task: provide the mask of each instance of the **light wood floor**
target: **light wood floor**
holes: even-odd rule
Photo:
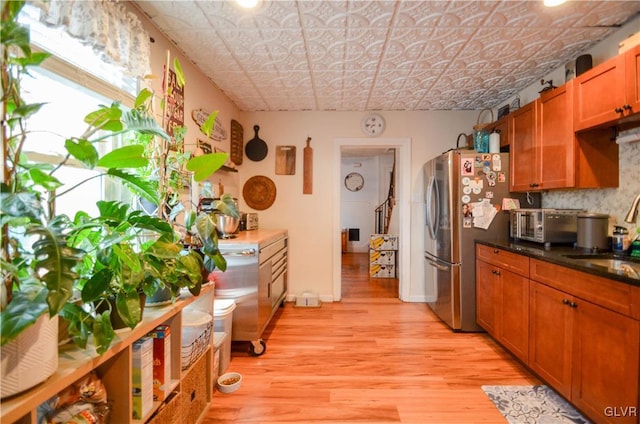
[[[212,407],[203,423],[257,423],[264,424],[287,423],[502,423],[506,422],[481,389],[482,385],[514,385],[539,384],[537,380],[497,344],[484,334],[453,333],[432,313],[426,304],[404,303],[397,299],[397,279],[393,288],[390,281],[386,290],[369,280],[365,265],[352,263],[344,268],[342,302],[325,303],[319,308],[295,308],[290,302],[281,308],[263,336],[268,348],[262,357],[250,357],[241,344],[234,344],[229,371],[238,371],[244,376],[241,388],[233,394],[214,393]],[[370,296],[365,286],[371,287]]]

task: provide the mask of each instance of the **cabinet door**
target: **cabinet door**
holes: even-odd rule
[[[585,301],[577,300],[572,312],[576,315],[573,344],[573,383],[571,399],[576,406],[599,422],[637,423],[639,391],[638,385],[640,354],[640,322]]]
[[[529,366],[561,394],[567,398],[571,397],[571,359],[573,315],[573,310],[567,305],[567,301],[573,301],[567,294],[531,280],[530,285],[530,339]]]
[[[515,273],[502,269],[497,270],[500,281],[500,310],[501,312],[499,330],[499,341],[516,356],[525,363],[528,363],[529,335],[529,279]]]
[[[613,122],[623,116],[615,110],[622,108],[625,103],[625,87],[621,82],[625,79],[625,55],[618,55],[577,77],[574,81],[574,130],[577,131]]]
[[[510,187],[511,191],[527,191],[536,190],[539,178],[539,169],[538,148],[536,136],[536,101],[526,105],[509,115],[509,136],[511,145],[510,150],[511,154],[510,161]]]
[[[497,338],[498,336],[497,322],[498,310],[500,304],[497,300],[498,296],[499,280],[495,272],[496,267],[483,261],[476,261],[476,300],[477,304],[476,309],[477,319],[477,323],[493,336]]]
[[[539,156],[540,166],[540,188],[544,189],[565,188],[573,187],[575,183],[575,139],[572,120],[573,106],[573,80],[568,83],[551,91],[542,94],[537,104],[538,131],[536,135],[539,140],[540,152]]]
[[[632,113],[640,113],[640,44],[625,53],[625,58],[626,62],[625,67],[626,83],[625,87],[626,93],[626,104],[630,106]]]

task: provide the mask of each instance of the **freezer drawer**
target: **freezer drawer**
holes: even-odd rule
[[[251,248],[256,251],[251,264],[241,255],[236,259],[244,258],[243,266],[234,267],[235,261],[230,259],[223,250],[228,262],[227,271],[220,278],[225,281],[219,285],[216,281],[216,298],[231,298],[235,300],[236,306],[233,315],[232,340],[237,341],[256,341],[260,339],[265,329],[279,306],[284,300],[287,290],[287,263],[288,241],[287,235],[284,231],[282,236],[268,245],[256,245]],[[229,244],[224,247],[225,251],[230,249]]]

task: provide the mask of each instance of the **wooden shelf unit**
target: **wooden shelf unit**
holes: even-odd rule
[[[106,387],[108,398],[112,403],[110,422],[119,423],[130,423],[145,422],[161,406],[161,402],[155,402],[151,412],[143,420],[137,421],[132,419],[132,344],[161,324],[168,324],[171,328],[171,367],[172,385],[175,390],[179,390],[183,378],[192,370],[193,366],[183,372],[181,365],[181,345],[182,311],[187,308],[193,308],[213,315],[214,285],[204,286],[199,296],[193,296],[187,292],[182,294],[181,298],[174,303],[163,306],[145,306],[142,322],[133,329],[116,330],[116,336],[109,350],[102,355],[97,354],[93,345],[89,345],[83,350],[71,343],[59,347],[59,369],[45,382],[23,393],[3,400],[0,404],[0,423],[37,424],[37,407],[92,371],[96,371]],[[206,401],[210,404],[213,388],[212,374],[213,358],[213,332],[210,343],[203,355],[207,356],[206,363],[207,386]]]

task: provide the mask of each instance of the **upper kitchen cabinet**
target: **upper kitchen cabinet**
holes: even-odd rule
[[[579,76],[574,81],[575,88],[574,105],[574,130],[578,131],[610,125],[625,121],[628,116],[635,114],[640,118],[640,90],[640,44],[624,53],[617,56],[599,65]]]
[[[538,162],[539,164],[536,130],[536,113],[535,102],[532,102],[509,114],[509,122],[510,156],[510,187],[511,191],[529,191],[537,188],[539,175]]]
[[[511,154],[510,169],[511,173],[510,188],[515,192],[570,188],[591,188],[614,187],[618,186],[618,145],[611,140],[608,132],[594,131],[583,134],[576,134],[573,129],[574,85],[573,80],[562,86],[542,93],[539,98],[509,115],[510,150]]]
[[[510,119],[511,159],[511,191],[528,191],[572,187],[575,185],[575,142],[571,119],[567,119],[572,110],[572,84],[570,82],[564,86],[542,93],[541,97],[513,113]]]

